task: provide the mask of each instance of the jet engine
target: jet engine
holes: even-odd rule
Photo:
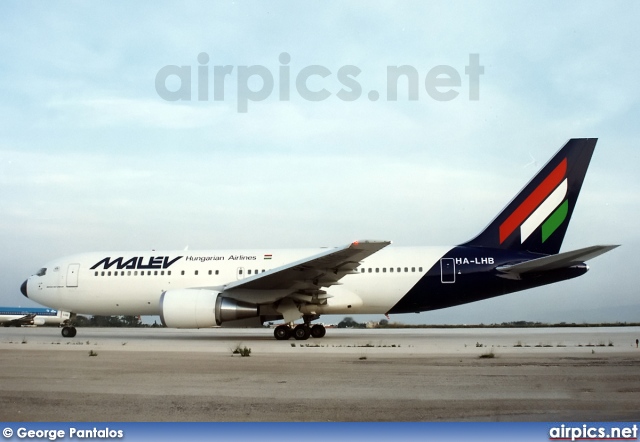
[[[222,296],[222,292],[206,289],[177,289],[165,291],[160,298],[161,312],[161,320],[164,326],[172,328],[206,328],[220,325],[224,322],[257,317],[259,313],[258,305]]]

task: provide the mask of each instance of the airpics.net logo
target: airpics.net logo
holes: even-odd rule
[[[248,113],[250,103],[265,101],[275,93],[279,101],[288,102],[296,95],[305,101],[318,102],[333,98],[345,102],[353,102],[363,98],[363,87],[359,79],[364,77],[362,69],[354,65],[344,65],[336,69],[320,65],[308,65],[299,69],[291,69],[292,56],[284,51],[278,58],[279,66],[270,68],[262,65],[242,65],[238,66],[218,64],[211,65],[211,57],[203,51],[197,57],[197,66],[165,65],[156,73],[155,88],[159,97],[167,101],[223,101],[233,98],[237,101],[237,113]],[[381,99],[392,102],[402,99],[417,101],[424,97],[441,102],[452,101],[466,95],[470,101],[478,101],[480,97],[480,76],[484,74],[484,66],[480,65],[480,54],[469,54],[467,66],[457,68],[449,65],[437,65],[422,73],[412,65],[386,66],[384,93],[379,92],[379,88],[371,88],[366,94],[366,98],[373,103]],[[235,91],[235,96],[231,97],[229,91]]]

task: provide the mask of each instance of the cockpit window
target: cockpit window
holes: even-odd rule
[[[48,269],[45,268],[41,268],[37,273],[36,275],[39,276],[44,276],[46,274],[46,270]]]

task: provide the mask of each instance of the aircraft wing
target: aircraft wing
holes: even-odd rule
[[[521,274],[535,272],[541,272],[574,266],[605,253],[619,246],[617,245],[597,245],[576,250],[543,257],[512,265],[505,265],[497,267],[497,270],[508,275],[516,276]]]
[[[8,321],[6,321],[12,324],[27,325],[32,325],[34,321],[34,319],[36,315],[34,314],[26,314],[28,315]]]
[[[355,273],[355,269],[360,265],[360,261],[389,245],[391,241],[356,241],[348,245],[330,249],[309,257],[229,284],[225,286],[225,291],[232,291],[236,289],[259,290],[317,290],[321,287],[326,287],[337,284],[340,279],[347,274]]]

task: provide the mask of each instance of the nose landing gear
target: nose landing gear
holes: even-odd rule
[[[62,328],[61,333],[64,338],[71,338],[75,337],[77,332],[70,319],[68,319],[61,323]],[[76,315],[71,313],[72,317]]]
[[[75,337],[77,332],[75,327],[71,326],[64,326],[62,329],[61,333],[63,337],[68,338],[70,338]]]

